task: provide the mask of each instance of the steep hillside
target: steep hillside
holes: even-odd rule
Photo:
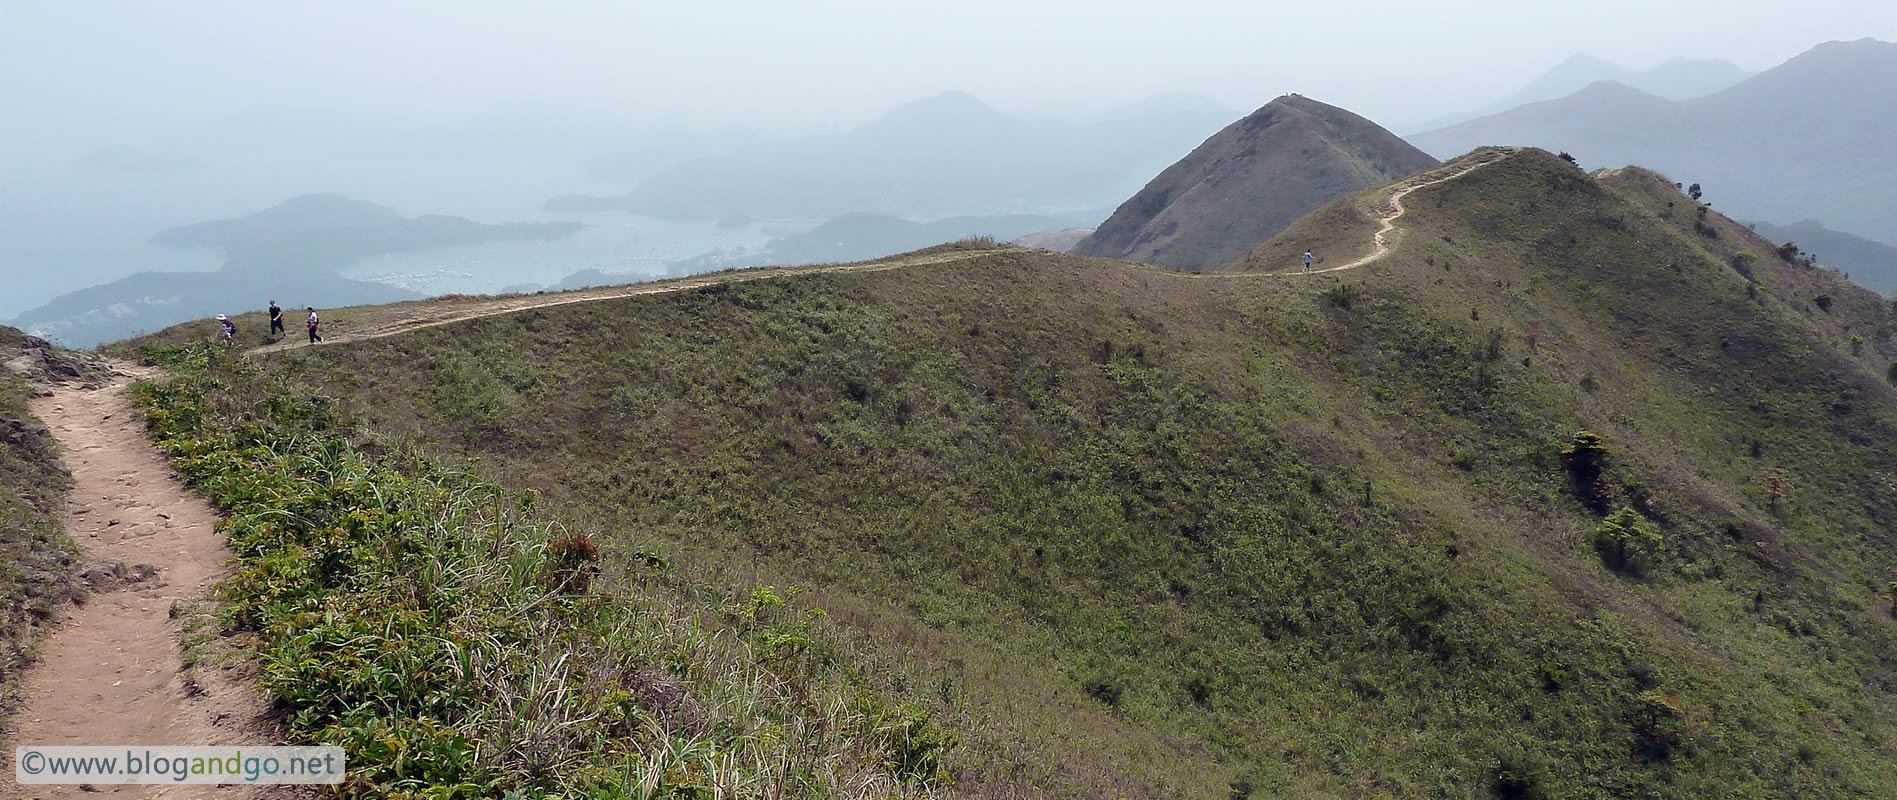
[[[536,507],[600,544],[599,608],[644,597],[641,565],[655,552],[685,575],[740,598],[758,584],[803,585],[795,605],[897,652],[917,672],[877,687],[929,711],[960,739],[941,753],[947,794],[1186,797],[1885,796],[1897,790],[1897,628],[1888,584],[1897,576],[1897,393],[1886,383],[1897,322],[1889,303],[1830,274],[1762,251],[1766,244],[1641,169],[1589,175],[1545,152],[1526,151],[1408,195],[1395,250],[1367,267],[1328,275],[1180,274],[1116,262],[1004,248],[910,268],[784,277],[532,310],[252,359],[299,400],[253,398],[254,378],[204,384],[210,409],[342,407],[333,429],[372,455],[408,440],[542,498]],[[1342,199],[1288,229],[1286,237],[1368,241],[1370,194]],[[721,691],[718,672],[675,665],[660,648],[615,657],[669,672],[686,691]],[[172,420],[241,427],[227,412]]]
[[[1790,243],[1798,245],[1801,250],[1812,254],[1819,263],[1845,273],[1851,280],[1868,288],[1887,293],[1897,292],[1897,247],[1830,229],[1814,219],[1789,225],[1776,225],[1768,223],[1754,223],[1750,226],[1761,236],[1781,244]]]
[[[58,517],[70,481],[49,430],[30,412],[29,399],[41,390],[41,381],[49,375],[63,381],[83,374],[78,361],[29,338],[14,328],[0,327],[0,418],[0,689],[0,731],[15,707],[15,682],[19,669],[32,661],[35,645],[76,593],[75,549],[60,529]]]
[[[1213,270],[1237,259],[1303,215],[1344,194],[1420,171],[1434,164],[1434,160],[1361,116],[1296,95],[1279,98],[1216,134],[1182,160],[1162,172],[1071,251],[1077,254],[1126,259],[1191,270]]]
[[[1897,225],[1884,210],[1897,204],[1897,159],[1891,158],[1885,132],[1897,127],[1897,44],[1868,39],[1823,44],[1779,66],[1711,95],[1677,103],[1626,88],[1595,87],[1559,100],[1527,106],[1408,138],[1420,148],[1444,158],[1480,145],[1528,145],[1568,151],[1590,166],[1636,163],[1659,169],[1682,181],[1701,184],[1721,209],[1743,218],[1792,220],[1816,217],[1839,230],[1897,245]]]

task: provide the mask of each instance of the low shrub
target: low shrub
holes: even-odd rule
[[[1594,547],[1608,567],[1620,572],[1637,576],[1646,574],[1657,562],[1664,552],[1665,545],[1663,537],[1632,508],[1620,508],[1598,524],[1594,536]]]
[[[1540,762],[1522,751],[1511,749],[1497,754],[1491,760],[1488,771],[1494,796],[1500,800],[1539,800],[1545,796],[1544,786],[1546,778]]]

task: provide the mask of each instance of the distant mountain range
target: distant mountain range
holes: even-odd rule
[[[550,240],[570,235],[585,226],[575,223],[482,224],[462,217],[431,215],[408,218],[391,208],[327,193],[298,196],[274,207],[240,218],[204,222],[161,231],[152,237],[153,243],[171,246],[217,248],[227,256],[226,270],[291,266],[310,269],[337,269],[372,255],[437,247],[514,240]]]
[[[293,311],[310,304],[319,308],[394,302],[420,296],[385,284],[349,280],[327,272],[290,270],[274,274],[257,271],[179,272],[142,272],[105,284],[61,295],[48,303],[24,313],[8,323],[33,334],[76,347],[90,347],[191,320],[263,309],[272,298],[291,309],[288,334],[299,335],[301,315]],[[268,332],[239,330],[242,341],[251,342]]]
[[[11,324],[72,346],[90,346],[199,317],[258,308],[275,298],[293,307],[381,303],[417,297],[414,293],[381,284],[344,279],[336,272],[366,257],[385,253],[506,240],[546,240],[568,235],[584,227],[575,223],[485,224],[459,217],[428,215],[409,218],[387,207],[330,194],[298,196],[268,209],[239,218],[210,221],[163,230],[152,237],[154,244],[218,249],[225,257],[223,268],[214,272],[145,272],[60,296],[17,317]]]
[[[1885,293],[1897,292],[1897,247],[1830,229],[1814,219],[1789,225],[1775,225],[1767,223],[1754,223],[1750,226],[1762,236],[1779,243],[1795,243],[1804,251],[1811,253],[1821,264],[1846,273],[1856,284]]]
[[[1687,100],[1711,94],[1730,87],[1750,77],[1752,73],[1724,60],[1675,58],[1646,70],[1634,70],[1585,54],[1576,54],[1552,68],[1512,94],[1478,110],[1453,114],[1406,126],[1401,129],[1410,133],[1434,130],[1472,119],[1499,113],[1527,104],[1559,99],[1599,82],[1611,81],[1635,88],[1645,93],[1671,100]]]
[[[1160,95],[1082,123],[1016,117],[995,110],[967,93],[951,92],[907,104],[846,133],[782,141],[742,154],[692,160],[651,175],[628,194],[612,196],[567,196],[548,201],[547,209],[564,212],[619,210],[673,218],[771,217],[830,218],[867,209],[894,216],[915,217],[1067,211],[1106,206],[1137,189],[1144,179],[1183,155],[1233,117],[1235,112],[1214,102],[1190,95]]]
[[[978,236],[1004,242],[1036,232],[1072,226],[1097,217],[1098,212],[1085,212],[1070,216],[1026,215],[967,216],[920,222],[879,214],[859,213],[840,216],[808,231],[772,239],[761,251],[736,254],[713,253],[670,264],[673,274],[686,274],[733,267],[765,265],[793,265],[860,261]],[[638,279],[634,275],[589,274],[584,277],[595,285]],[[574,276],[561,284],[561,288],[573,288]]]
[[[1237,260],[1299,218],[1345,194],[1434,167],[1437,161],[1364,117],[1297,95],[1286,95],[1224,128],[1180,161],[1162,172],[1071,251],[1076,254],[1126,259],[1191,270],[1212,270]]]
[[[1439,157],[1450,157],[1484,144],[1537,146],[1571,153],[1589,168],[1640,164],[1661,170],[1677,181],[1702,184],[1708,200],[1736,217],[1775,220],[1818,218],[1829,227],[1888,243],[1897,243],[1897,157],[1893,157],[1891,132],[1897,129],[1897,44],[1868,39],[1827,43],[1715,94],[1686,101],[1669,100],[1620,83],[1597,83],[1575,94],[1409,137],[1412,143]]]

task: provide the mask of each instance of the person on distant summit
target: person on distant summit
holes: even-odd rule
[[[313,307],[307,307],[308,314],[307,325],[310,344],[320,343],[324,340],[318,333],[320,322],[319,318]]]
[[[282,310],[273,298],[269,303],[268,311],[270,324],[270,334],[274,336],[285,334],[285,328],[282,317]]]
[[[1307,273],[1311,272],[1313,260],[1313,253],[1308,249],[1303,255],[1303,272]]]
[[[220,324],[220,338],[223,345],[231,345],[234,341],[235,327],[233,321],[223,314],[218,314],[216,317]]]

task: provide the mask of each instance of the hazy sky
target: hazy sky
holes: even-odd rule
[[[872,0],[593,2],[323,0],[319,2],[120,2],[0,0],[0,99],[13,117],[62,142],[129,143],[118,137],[154,126],[182,126],[266,106],[355,111],[411,119],[525,108],[569,108],[600,116],[656,119],[694,126],[747,124],[774,129],[828,130],[849,126],[903,101],[949,89],[964,89],[1006,110],[1077,114],[1163,91],[1190,91],[1247,110],[1289,90],[1341,105],[1393,126],[1491,102],[1576,51],[1639,68],[1676,56],[1727,58],[1753,70],[1769,67],[1821,41],[1867,37],[1897,41],[1897,1],[1880,0],[1598,0],[1586,4],[1485,0],[1284,3],[1253,0],[963,0],[930,4]]]

